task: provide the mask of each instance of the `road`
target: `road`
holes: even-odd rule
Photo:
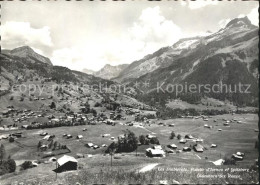
[[[149,164],[144,167],[138,171],[140,172],[138,173],[143,173],[151,170],[158,165],[160,164],[158,163],[151,163],[153,164]]]

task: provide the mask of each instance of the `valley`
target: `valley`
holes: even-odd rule
[[[157,51],[129,64],[114,66],[107,64],[98,73],[84,68],[81,72],[64,67],[53,65],[49,59],[37,53],[27,45],[11,50],[2,50],[0,56],[0,155],[0,184],[119,184],[142,183],[173,184],[212,184],[259,183],[258,175],[259,123],[258,54],[257,43],[259,42],[258,33],[259,28],[251,24],[247,17],[232,19],[226,26],[215,33],[205,36],[182,39],[170,46],[162,48]],[[178,94],[168,91],[156,92],[156,83],[163,83],[162,89],[168,84],[173,85],[191,84],[196,85],[207,84],[212,86],[223,83],[234,85],[240,83],[249,84],[251,88],[249,94],[237,93],[193,92],[189,90]]]

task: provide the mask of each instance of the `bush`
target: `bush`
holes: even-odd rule
[[[11,173],[15,171],[16,169],[16,164],[14,160],[9,157],[7,160],[2,161],[2,163],[0,165],[0,175],[3,175],[7,173]]]
[[[158,139],[159,138],[154,137],[150,139],[150,143],[152,144],[156,144],[159,145],[160,143]]]
[[[94,106],[95,107],[101,107],[103,105],[101,103],[97,102],[96,102]]]
[[[175,135],[176,136],[174,132],[175,131],[172,131],[170,137],[170,139],[174,139]]]
[[[114,152],[118,153],[123,152],[132,152],[137,149],[138,145],[138,140],[134,133],[128,130],[128,133],[124,135],[126,136],[123,138],[118,138],[118,142],[116,143],[113,142],[107,149],[105,152],[107,153]]]
[[[140,135],[139,138],[139,140],[142,145],[146,144],[146,137],[144,135]]]
[[[224,163],[222,164],[227,165],[235,165],[236,163],[236,161],[235,160],[231,158],[225,157],[224,159]]]
[[[25,161],[21,166],[21,170],[25,170],[33,167],[33,165],[31,161]]]
[[[56,107],[56,106],[55,102],[52,102],[50,106],[51,109],[55,109]]]
[[[8,170],[9,173],[15,172],[16,168],[16,164],[14,160],[10,158],[7,160]]]
[[[10,137],[9,140],[9,142],[14,142],[14,138],[12,137]]]

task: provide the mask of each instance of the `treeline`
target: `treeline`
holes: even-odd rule
[[[0,175],[5,175],[3,174],[15,172],[16,168],[16,164],[14,160],[9,156],[8,157],[6,160],[6,153],[5,148],[3,144],[1,144],[0,149]]]
[[[138,139],[132,131],[127,130],[127,134],[125,134],[123,138],[118,137],[118,142],[116,143],[114,142],[109,145],[106,150],[105,153],[113,153],[128,152],[132,152],[136,150],[138,146]]]
[[[138,115],[135,117],[135,121],[145,121],[145,119],[155,119],[156,117],[156,115],[152,114],[147,114],[143,115]]]
[[[226,110],[222,110],[208,109],[200,111],[197,110],[193,108],[185,109],[172,109],[167,107],[167,108],[157,111],[156,114],[158,118],[166,119],[173,118],[180,118],[182,116],[198,116],[202,114],[203,115],[209,115],[207,116],[214,115],[219,115],[226,114],[230,113]]]
[[[222,101],[226,101],[227,100],[234,103],[235,106],[243,107],[245,106],[249,106],[258,107],[259,103],[258,102],[257,94],[254,92],[258,91],[253,88],[254,86],[252,88],[252,93],[247,94],[245,93],[203,93],[192,93],[190,92],[180,93],[176,96],[175,92],[171,93],[167,92],[168,91],[163,92],[159,92],[159,93],[155,91],[148,93],[150,94],[145,94],[139,93],[135,98],[142,102],[143,102],[151,106],[154,106],[160,108],[165,108],[167,103],[171,100],[174,99],[179,99],[183,101],[187,102],[191,104],[197,104],[201,103],[201,98],[211,97],[218,100]]]
[[[80,122],[61,122],[49,123],[45,122],[47,123],[38,124],[34,124],[28,125],[26,129],[30,130],[31,129],[38,129],[51,128],[58,127],[73,126],[85,125],[88,124],[84,121]]]
[[[132,132],[128,130],[127,129],[127,134],[125,134],[123,138],[118,137],[118,142],[114,142],[109,145],[106,150],[105,153],[115,153],[128,152],[132,152],[136,150],[138,146],[138,144],[142,145],[146,145],[153,144],[159,145],[160,143],[157,137],[151,137],[150,139],[149,135],[145,136],[146,135],[140,135],[139,138],[135,136],[136,135]]]

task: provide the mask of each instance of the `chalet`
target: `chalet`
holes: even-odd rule
[[[103,134],[102,137],[106,137],[110,136],[110,134]]]
[[[188,141],[186,139],[182,139],[178,142],[184,144]]]
[[[158,150],[162,150],[162,149],[161,145],[156,145],[152,147],[154,148],[152,149]]]
[[[156,138],[156,136],[148,134],[146,137],[149,139]]]
[[[243,157],[235,154],[233,154],[232,157],[233,159],[238,160],[243,160]]]
[[[69,139],[73,137],[71,136],[73,135],[69,134],[67,135],[67,139]]]
[[[178,147],[174,144],[170,144],[169,146],[168,144],[168,148],[175,149]]]
[[[75,158],[67,155],[64,155],[64,156],[58,159],[57,162],[58,167],[54,170],[53,171],[57,173],[60,173],[66,171],[77,170],[77,166],[78,162]]]
[[[147,149],[146,150],[146,155],[150,157],[165,157],[165,152],[164,151],[160,149],[155,149],[149,148]]]
[[[197,138],[199,139],[195,139],[195,142],[197,143],[201,143],[205,140],[201,139]]]
[[[47,150],[48,146],[46,145],[41,145],[40,148],[42,151]]]
[[[215,164],[217,166],[224,164],[225,160],[221,159],[218,160],[213,162],[213,164]]]
[[[82,135],[78,135],[77,138],[78,139],[82,139],[84,137]]]
[[[52,135],[47,135],[43,137],[43,140],[48,140],[51,136]]]
[[[204,151],[204,147],[203,146],[199,144],[195,144],[193,147],[194,151],[199,152],[203,152]]]
[[[94,146],[94,144],[92,143],[87,143],[86,146],[90,148]]]
[[[229,126],[229,124],[230,123],[226,122],[222,124],[225,126]]]
[[[191,151],[191,148],[189,147],[183,147],[183,151],[188,152],[186,151]]]
[[[218,146],[215,144],[211,144],[210,148],[211,147],[212,148],[216,148]]]
[[[77,158],[84,158],[84,154],[78,153],[76,154]]]
[[[45,136],[49,134],[46,132],[42,132],[44,133],[40,133],[40,136]]]
[[[21,128],[27,129],[29,125],[22,125]]]
[[[58,160],[54,157],[50,157],[52,158],[49,158],[48,162],[49,161],[50,162],[54,162]]]
[[[188,139],[192,139],[195,138],[191,135],[189,134],[184,136],[186,137],[184,138]]]
[[[94,144],[93,149],[101,148],[97,145],[95,145]]]

